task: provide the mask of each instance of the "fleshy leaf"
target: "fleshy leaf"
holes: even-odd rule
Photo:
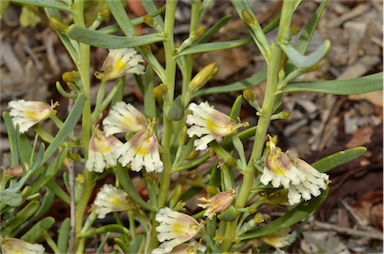
[[[332,154],[319,160],[312,164],[312,166],[316,169],[321,172],[326,172],[338,166],[342,165],[351,161],[359,157],[364,154],[367,150],[365,147],[356,147],[352,148]]]
[[[288,84],[283,90],[283,92],[315,92],[331,94],[340,95],[344,95],[359,94],[366,93],[383,89],[383,72],[366,76],[359,78],[348,80],[331,80],[315,81],[293,82]]]
[[[113,49],[125,48],[134,47],[145,45],[164,40],[164,37],[157,34],[152,34],[140,36],[132,37],[119,36],[107,34],[106,33],[89,29],[76,25],[71,25],[68,30],[68,36],[73,39],[92,46],[97,47]]]
[[[300,52],[295,49],[292,45],[279,43],[280,46],[287,56],[292,63],[297,67],[305,69],[313,66],[326,56],[330,48],[331,44],[329,40],[325,40],[321,45],[316,51],[307,56],[302,55]]]

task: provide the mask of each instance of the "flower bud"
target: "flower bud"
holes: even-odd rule
[[[243,95],[244,99],[246,99],[248,101],[252,101],[256,99],[256,94],[250,89],[246,89],[243,91]]]
[[[202,26],[198,27],[195,31],[192,32],[190,37],[192,41],[194,41],[200,38],[206,31],[206,26]]]
[[[292,36],[293,36],[297,35],[300,31],[300,28],[297,26],[292,26],[290,32]]]
[[[165,94],[166,94],[168,89],[166,85],[162,84],[161,84],[157,86],[152,89],[153,94],[156,99],[162,99]]]
[[[109,8],[105,8],[99,12],[98,15],[98,19],[100,20],[104,20],[108,21],[110,17],[111,13]]]
[[[68,26],[66,25],[62,22],[56,18],[54,17],[50,17],[50,22],[53,27],[59,31],[63,33],[66,33],[68,29]]]
[[[184,115],[183,99],[181,95],[179,95],[173,102],[170,108],[167,113],[167,118],[170,120],[174,121],[178,121],[182,119]]]
[[[217,63],[211,63],[203,68],[200,72],[196,74],[194,78],[190,81],[189,86],[189,88],[193,91],[198,89],[202,87],[207,82],[216,75],[219,70],[216,64]]]
[[[238,213],[235,207],[233,206],[231,206],[225,210],[219,215],[218,214],[218,218],[222,221],[228,222],[233,221],[235,220],[238,214]]]
[[[242,16],[244,21],[249,25],[254,25],[255,23],[255,19],[253,15],[246,10],[242,10]]]
[[[174,190],[171,195],[169,201],[170,199],[169,203],[170,207],[175,207],[175,205],[179,202],[180,198],[183,193],[182,185],[180,184],[178,184],[174,189]]]
[[[153,27],[156,23],[155,19],[151,16],[147,16],[149,15],[143,17],[144,21],[145,24],[151,27]]]
[[[68,72],[65,72],[62,74],[62,78],[65,82],[70,83],[74,83],[80,79],[80,75],[78,71],[72,71]]]

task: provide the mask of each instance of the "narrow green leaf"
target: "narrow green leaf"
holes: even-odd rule
[[[137,33],[134,26],[131,21],[126,12],[123,4],[122,1],[110,0],[106,0],[106,2],[113,16],[120,28],[124,33],[127,37],[136,35]]]
[[[22,240],[30,243],[34,243],[48,231],[52,226],[55,222],[55,219],[52,217],[45,217],[37,223],[20,238]]]
[[[64,3],[60,1],[54,0],[11,0],[11,2],[26,5],[32,5],[40,7],[44,7],[57,9],[73,13],[73,11]]]
[[[242,46],[252,41],[252,37],[248,37],[248,38],[230,41],[222,42],[215,42],[198,44],[187,48],[175,56],[179,56],[193,54],[211,51],[221,50],[233,48]]]
[[[155,117],[156,117],[156,105],[155,98],[153,94],[154,80],[153,72],[151,68],[148,65],[146,72],[145,79],[144,98],[144,110],[146,117],[151,119]]]
[[[320,62],[320,60],[324,58],[328,52],[331,46],[331,44],[329,40],[325,40],[321,45],[316,51],[307,56],[304,55],[297,51],[294,47],[289,44],[283,44],[279,43],[280,46],[285,53],[289,59],[296,67],[305,69],[311,67]]]
[[[263,68],[258,72],[246,79],[232,83],[227,85],[202,89],[195,94],[194,97],[196,97],[210,94],[225,93],[240,91],[249,88],[254,87],[261,84],[266,78],[266,68]]]
[[[16,136],[16,132],[14,127],[10,116],[8,112],[3,112],[2,115],[7,131],[8,137],[8,141],[10,146],[11,160],[11,166],[16,166],[19,162],[19,155],[17,151]]]
[[[205,43],[209,41],[217,32],[219,30],[225,25],[226,25],[231,18],[231,17],[232,16],[229,15],[225,16],[220,19],[198,39],[197,44]]]
[[[367,150],[365,147],[356,147],[352,148],[342,151],[336,153],[323,158],[319,160],[312,164],[312,166],[316,169],[321,172],[326,172],[338,166],[342,165],[351,161],[359,157],[364,154]]]
[[[68,36],[73,39],[92,46],[97,47],[112,49],[135,47],[145,45],[164,40],[164,37],[157,34],[151,34],[133,37],[118,36],[107,34],[106,33],[89,29],[76,25],[71,25],[68,30]]]
[[[111,232],[107,232],[105,235],[105,237],[103,237],[102,241],[96,251],[96,254],[100,254],[104,253],[104,247],[109,237],[110,233]]]
[[[3,237],[8,236],[13,237],[14,235],[13,231],[22,224],[30,218],[36,211],[39,208],[40,204],[38,201],[33,201],[29,203],[12,218],[8,221],[4,223],[3,221],[2,225],[1,234]]]
[[[348,80],[333,80],[315,81],[293,82],[288,84],[282,91],[286,93],[291,92],[303,92],[303,91],[324,93],[331,94],[340,95],[344,95],[359,94],[366,93],[383,89],[383,72],[366,76],[359,78]]]
[[[85,98],[83,95],[79,95],[79,96],[75,102],[73,107],[70,113],[64,123],[62,127],[56,135],[54,141],[50,144],[45,153],[42,162],[41,161],[42,164],[52,157],[52,156],[56,151],[59,146],[63,144],[67,136],[72,132],[78,121],[82,113],[83,106],[84,104]]]
[[[68,204],[70,203],[70,198],[68,194],[64,191],[54,179],[52,179],[46,183],[46,187],[51,191],[59,198]]]
[[[329,189],[323,191],[321,195],[308,201],[301,203],[291,210],[287,212],[287,213],[264,226],[251,231],[247,233],[240,237],[241,240],[245,240],[258,238],[281,230],[289,227],[297,223],[311,215],[315,211],[316,211],[328,195]]]
[[[62,222],[59,230],[58,235],[57,245],[60,252],[61,253],[67,253],[68,244],[69,240],[69,236],[71,227],[70,222],[70,218],[65,218]]]

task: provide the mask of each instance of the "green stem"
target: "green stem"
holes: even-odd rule
[[[166,39],[164,42],[164,46],[166,65],[166,70],[165,85],[167,86],[168,92],[164,102],[164,106],[163,110],[164,114],[163,119],[164,130],[161,144],[163,149],[162,158],[164,168],[161,177],[159,194],[158,201],[158,206],[159,208],[163,207],[166,201],[167,196],[170,185],[170,181],[172,165],[170,155],[170,145],[172,130],[172,126],[173,122],[167,118],[166,113],[171,106],[173,102],[174,98],[175,82],[176,66],[176,62],[173,58],[174,48],[174,36],[173,32],[174,24],[175,13],[177,1],[169,1],[166,6],[166,10],[164,27],[164,31]]]
[[[236,200],[235,205],[238,208],[244,208],[248,200],[249,194],[253,186],[256,171],[254,167],[254,163],[261,159],[263,151],[267,132],[271,121],[271,117],[274,112],[274,108],[279,80],[279,71],[283,66],[285,59],[282,51],[276,43],[271,44],[271,60],[268,64],[267,75],[267,81],[266,90],[262,107],[262,113],[257,124],[254,143],[251,155],[244,173],[243,182]],[[289,33],[291,21],[294,9],[295,3],[294,1],[284,1],[283,4],[282,11],[277,39],[279,42],[284,41]],[[222,247],[222,251],[229,251],[232,245],[232,241],[235,237],[236,226],[239,220],[239,216],[235,221],[228,223],[226,230]]]
[[[77,64],[81,78],[82,87],[82,91],[85,97],[85,101],[83,109],[82,120],[82,139],[83,151],[86,159],[88,156],[88,147],[90,138],[91,126],[91,113],[90,90],[90,46],[79,42],[79,58]],[[76,226],[75,231],[77,235],[81,231],[84,214],[86,208],[93,188],[93,174],[85,169],[83,173],[84,181],[83,186],[84,186],[82,195],[75,208]],[[75,24],[85,27],[84,14],[84,0],[78,0],[74,2],[74,9],[75,13],[74,20]],[[75,247],[77,253],[83,253],[84,251],[86,238],[76,238]]]

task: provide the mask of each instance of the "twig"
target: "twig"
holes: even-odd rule
[[[346,228],[337,226],[327,223],[325,223],[317,221],[313,221],[313,225],[323,229],[332,230],[336,231],[337,232],[344,233],[350,235],[358,236],[362,237],[366,237],[374,239],[383,240],[383,236],[381,232],[370,232],[354,229],[350,228]]]

